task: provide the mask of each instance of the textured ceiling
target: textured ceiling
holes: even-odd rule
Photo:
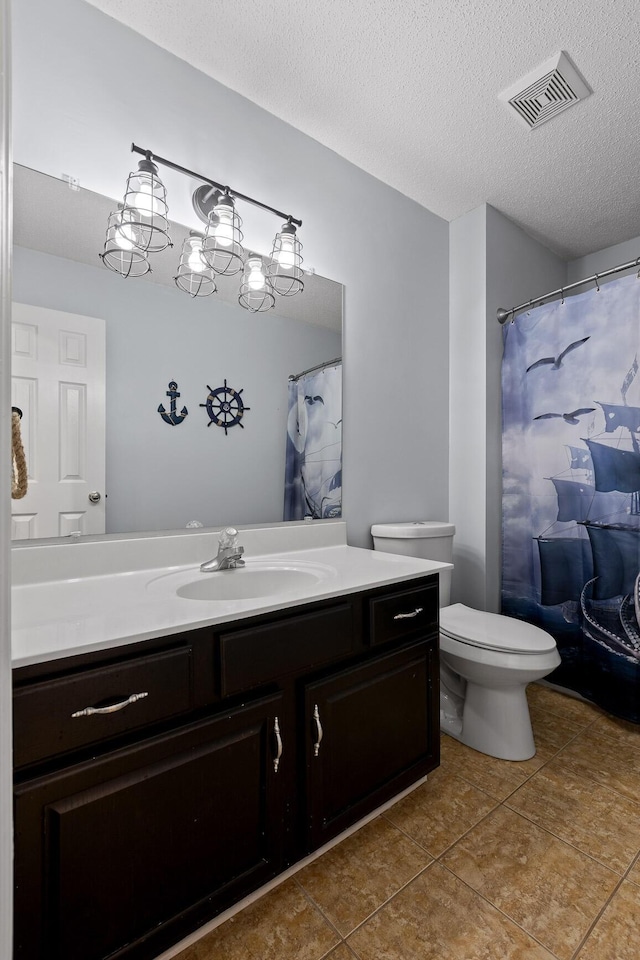
[[[640,5],[637,0],[429,0],[324,0],[320,3],[281,0],[89,0],[95,6],[287,122],[449,221],[487,201],[564,257],[573,258],[640,234],[640,95]],[[536,130],[526,130],[497,95],[560,50],[566,50],[594,93]]]

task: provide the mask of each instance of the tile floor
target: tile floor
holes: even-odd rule
[[[478,754],[444,735],[440,768],[423,784],[393,807],[183,952],[179,960],[457,960],[640,960],[640,729],[543,685],[532,685],[528,692],[537,750],[535,758],[516,764]]]

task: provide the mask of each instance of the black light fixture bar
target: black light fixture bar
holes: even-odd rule
[[[154,162],[201,181],[224,193],[228,193],[237,198],[270,212],[281,218],[294,224],[298,227],[302,226],[302,221],[280,211],[268,205],[254,199],[220,183],[159,156],[152,151],[141,148],[132,142],[131,151],[141,155]]]

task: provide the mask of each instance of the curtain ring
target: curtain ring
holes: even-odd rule
[[[636,261],[636,267],[638,267],[639,269],[638,268],[637,278],[640,279],[640,258],[639,256]]]
[[[561,288],[561,305],[564,305],[565,300],[564,297],[564,290],[565,289]]]
[[[599,279],[597,274],[598,273],[594,274],[594,278],[597,292],[600,292]]]

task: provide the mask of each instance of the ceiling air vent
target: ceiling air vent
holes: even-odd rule
[[[589,96],[591,91],[570,60],[566,53],[561,52],[542,64],[511,87],[499,94],[499,98],[512,107],[518,117],[530,129],[539,126],[579,101]]]

